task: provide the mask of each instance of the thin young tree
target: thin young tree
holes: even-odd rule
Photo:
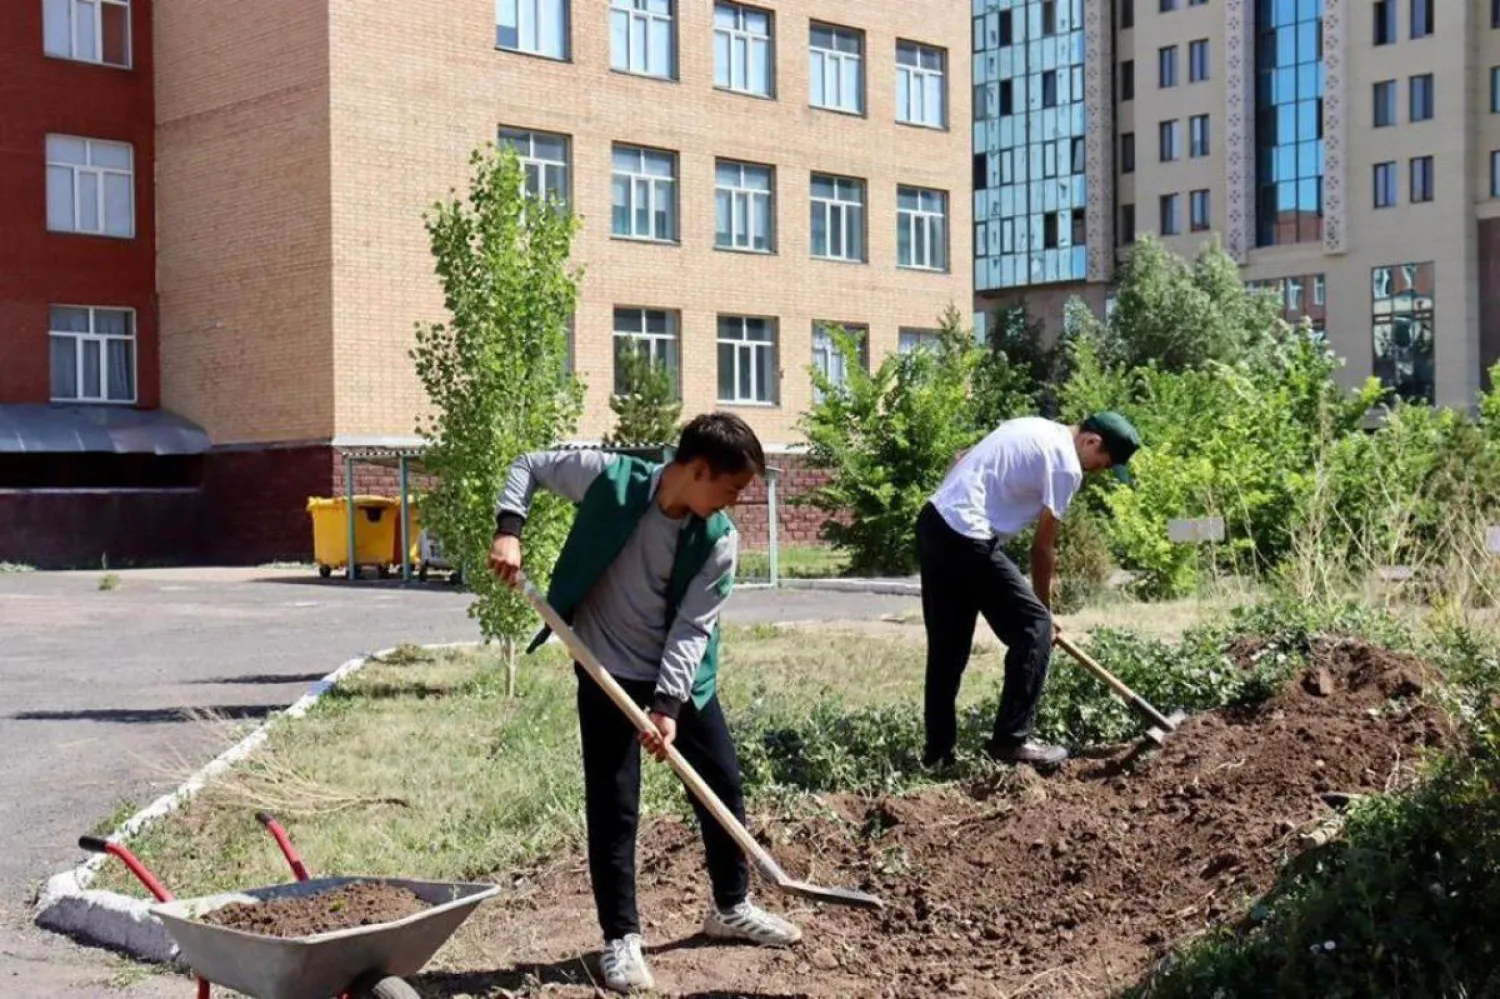
[[[676,381],[667,365],[651,358],[645,349],[634,347],[623,351],[617,358],[621,368],[622,391],[613,395],[608,405],[617,418],[615,429],[605,437],[603,443],[611,447],[633,447],[672,444],[678,438],[682,405],[678,395]]]
[[[568,264],[577,221],[563,202],[528,192],[526,175],[513,150],[487,144],[472,153],[469,189],[465,197],[453,191],[423,216],[449,316],[446,322],[418,323],[412,357],[431,406],[416,428],[424,441],[423,462],[436,481],[423,502],[423,522],[457,560],[476,597],[469,610],[487,641],[499,641],[506,657],[513,694],[517,650],[534,626],[534,613],[526,600],[497,581],[485,566],[495,527],[495,505],[510,462],[522,452],[553,446],[574,432],[582,407],[583,388],[568,366],[568,326],[575,307],[580,272]],[[539,495],[527,522],[527,572],[543,590],[572,513],[569,507],[548,495]]]

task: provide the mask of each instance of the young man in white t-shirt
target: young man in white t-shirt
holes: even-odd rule
[[[1141,443],[1138,432],[1122,415],[1103,411],[1072,427],[1039,416],[1008,420],[959,458],[917,518],[917,536],[927,648],[924,766],[936,766],[951,762],[957,738],[956,699],[968,661],[979,613],[1007,647],[1004,686],[991,740],[983,748],[994,759],[1053,767],[1067,758],[1066,749],[1028,741],[1048,668],[1054,629],[1049,609],[1057,527],[1087,472],[1112,468],[1122,481],[1130,481],[1126,463]],[[1037,529],[1031,553],[1032,584],[1003,552],[1004,543],[1035,521]]]

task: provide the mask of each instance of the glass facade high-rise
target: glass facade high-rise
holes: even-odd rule
[[[974,0],[974,150],[975,288],[980,291],[1084,280],[1088,275],[1083,218],[1088,195],[1085,176],[1084,33],[1084,0]]]
[[[1314,242],[1322,238],[1324,157],[1323,124],[1324,66],[1322,61],[1324,0],[1256,0],[1255,64],[1256,68],[1256,246]]]

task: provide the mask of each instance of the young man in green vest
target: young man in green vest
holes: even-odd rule
[[[555,566],[547,599],[628,693],[647,709],[658,733],[638,738],[659,759],[674,744],[742,822],[745,814],[736,752],[715,692],[720,612],[733,586],[738,536],[724,510],[765,466],[762,446],[751,429],[735,415],[716,413],[697,416],[685,426],[672,461],[664,465],[596,450],[527,453],[513,463],[497,507],[497,532],[488,561],[498,577],[514,584],[522,567],[520,536],[534,491],[539,485],[578,504],[576,519]],[[636,730],[597,684],[575,665],[583,756],[590,875],[605,948],[599,962],[606,987],[618,992],[654,987],[643,953],[635,891],[635,844],[639,806],[640,760]],[[739,848],[695,799],[715,901],[703,925],[707,936],[783,947],[800,939],[800,929],[748,901],[748,863]],[[545,628],[531,648],[546,639]]]

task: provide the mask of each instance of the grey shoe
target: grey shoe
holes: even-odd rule
[[[634,989],[654,989],[654,980],[645,961],[642,948],[642,937],[638,934],[628,934],[621,938],[608,941],[599,961],[605,987],[617,993],[628,993]]]
[[[1052,767],[1060,765],[1068,758],[1068,751],[1062,747],[1033,742],[998,744],[991,742],[985,746],[986,753],[994,760],[1016,764],[1023,763],[1041,767]]]
[[[797,942],[802,936],[800,929],[785,919],[759,908],[747,900],[726,911],[713,907],[706,918],[703,928],[704,935],[714,939],[739,940],[772,947],[785,947]]]

